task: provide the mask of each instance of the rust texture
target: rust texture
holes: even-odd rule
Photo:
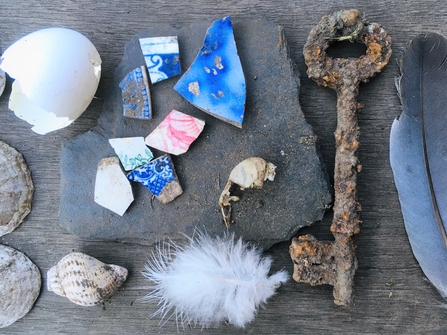
[[[334,214],[331,229],[335,241],[327,242],[320,242],[310,235],[301,236],[293,239],[289,251],[294,264],[294,272],[293,277],[296,281],[308,283],[312,285],[329,284],[334,286],[333,294],[335,305],[347,306],[353,303],[353,281],[357,263],[355,253],[357,246],[355,235],[359,233],[361,221],[359,214],[361,207],[357,198],[357,174],[362,169],[357,156],[360,132],[357,121],[357,113],[361,106],[356,100],[361,82],[368,82],[370,78],[387,64],[391,56],[391,38],[380,24],[367,22],[364,16],[356,9],[335,12],[322,18],[318,25],[311,30],[304,51],[305,61],[308,67],[307,75],[320,85],[334,89],[337,94],[337,127],[335,133],[336,147],[334,177],[334,192],[335,196],[333,210]],[[358,58],[328,58],[326,51],[331,43],[344,40],[365,44],[367,53]]]

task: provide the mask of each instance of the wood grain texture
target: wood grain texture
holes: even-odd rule
[[[0,238],[1,243],[21,250],[37,264],[46,281],[46,272],[64,256],[73,251],[84,252],[106,263],[118,264],[127,268],[131,274],[122,289],[102,306],[88,307],[77,306],[43,288],[35,306],[28,315],[9,327],[1,330],[2,334],[172,334],[179,332],[189,334],[384,334],[447,334],[447,314],[446,303],[424,277],[413,256],[405,232],[388,157],[389,132],[393,120],[401,111],[394,84],[394,77],[398,75],[397,61],[402,56],[405,44],[419,32],[434,31],[447,36],[447,8],[444,2],[381,0],[375,2],[322,0],[280,1],[223,1],[218,4],[206,0],[182,1],[130,1],[42,0],[18,1],[0,0],[0,52],[24,35],[38,29],[54,26],[61,26],[75,29],[86,35],[96,46],[103,60],[103,73],[97,96],[86,112],[71,127],[43,136],[32,133],[28,125],[14,116],[7,106],[11,83],[9,78],[4,95],[0,99],[0,139],[14,147],[24,155],[32,174],[36,190],[32,212],[17,230]],[[363,209],[361,216],[363,222],[359,236],[358,260],[359,264],[355,279],[355,305],[349,308],[334,307],[331,286],[314,287],[290,281],[281,287],[278,292],[258,314],[254,322],[242,330],[226,325],[213,329],[178,329],[174,321],[170,319],[161,329],[157,319],[149,319],[156,306],[137,303],[137,299],[146,293],[142,287],[147,285],[140,273],[151,250],[145,246],[85,240],[69,234],[58,226],[59,206],[59,155],[62,142],[88,130],[95,125],[102,108],[102,100],[112,81],[114,70],[122,57],[124,44],[137,32],[152,25],[167,23],[180,27],[196,22],[209,22],[227,15],[238,19],[263,18],[284,26],[292,56],[302,74],[300,99],[305,116],[320,139],[321,152],[331,174],[333,170],[334,148],[333,132],[336,120],[336,97],[333,91],[318,86],[306,77],[302,50],[309,32],[322,16],[337,10],[355,8],[365,13],[369,21],[382,24],[393,38],[394,53],[388,66],[369,83],[361,86],[359,100],[365,106],[359,117],[361,146],[359,156],[363,169],[358,178],[359,199]],[[267,252],[274,258],[273,270],[284,268],[291,274],[293,266],[288,253],[289,243],[280,243]],[[299,233],[313,233],[319,239],[331,239],[329,228],[332,215],[329,211],[323,221]]]

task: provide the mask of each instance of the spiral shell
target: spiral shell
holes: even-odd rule
[[[0,229],[0,237],[15,230],[29,213],[31,208],[34,190],[30,172],[21,154],[16,150],[4,142],[0,141]]]
[[[56,294],[67,298],[74,303],[83,306],[93,306],[111,297],[127,278],[128,272],[125,268],[115,265],[106,264],[92,257],[82,253],[77,252],[71,253],[64,257],[53,267],[47,272],[47,288]]]
[[[10,325],[27,314],[31,309],[40,293],[41,281],[41,277],[40,272],[37,267],[33,264],[29,258],[22,253],[12,248],[0,244],[0,329]]]

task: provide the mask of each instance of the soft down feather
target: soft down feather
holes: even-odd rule
[[[189,238],[189,244],[180,245],[168,240],[160,243],[155,254],[154,253],[142,273],[146,278],[154,284],[150,293],[143,298],[143,302],[156,302],[160,308],[154,315],[159,315],[162,320],[174,316],[182,326],[198,324],[205,327],[217,324],[222,321],[226,321],[238,327],[243,327],[254,319],[257,308],[264,303],[274,294],[277,287],[288,279],[286,271],[280,271],[268,277],[272,260],[268,257],[261,258],[261,251],[250,246],[241,239],[235,240],[234,234],[213,238],[202,232],[198,232],[195,237]]]

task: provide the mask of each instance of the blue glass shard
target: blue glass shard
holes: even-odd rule
[[[187,100],[198,108],[212,115],[217,118],[241,128],[244,116],[246,96],[246,89],[245,80],[240,60],[238,55],[233,33],[233,29],[230,17],[226,17],[222,19],[214,22],[208,30],[202,47],[196,58],[191,66],[188,70],[180,79],[173,88]]]
[[[160,195],[162,191],[167,184],[175,179],[175,175],[174,171],[173,164],[169,156],[165,155],[142,166],[135,169],[127,174],[127,178],[132,181],[140,182],[147,188],[156,196]]]
[[[149,85],[145,67],[141,66],[128,73],[120,83],[119,86],[122,92],[123,113],[125,117],[144,119],[151,119],[152,115],[150,95]]]
[[[167,37],[157,37],[143,38],[139,39],[140,44],[151,81],[154,84],[158,82],[172,77],[181,74],[179,54],[178,40],[177,36],[169,36]]]

